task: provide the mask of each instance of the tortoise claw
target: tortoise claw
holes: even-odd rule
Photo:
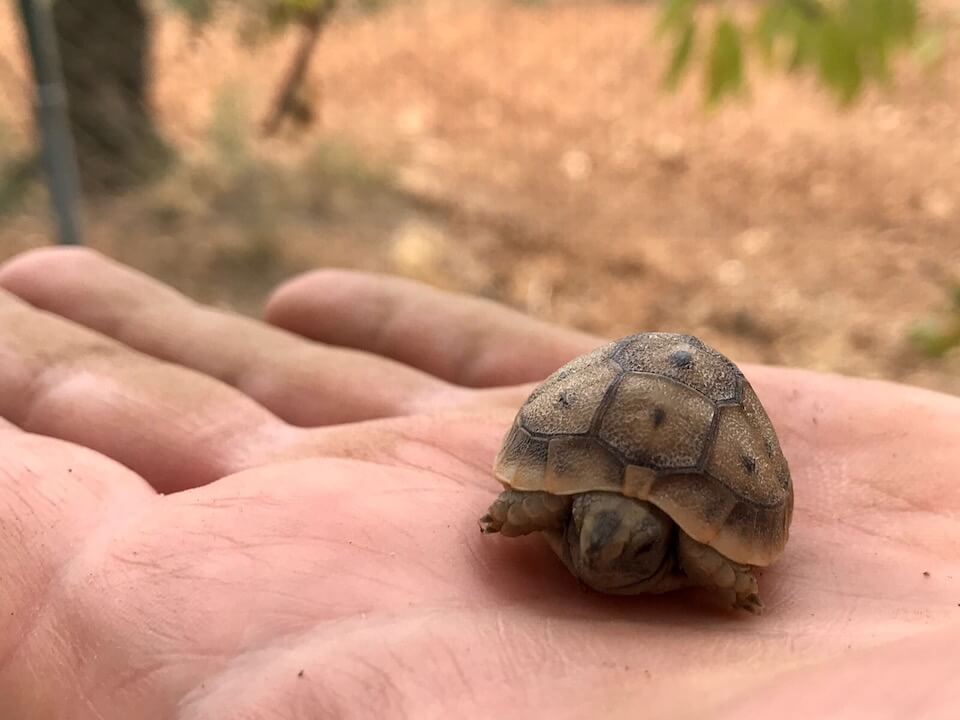
[[[481,533],[486,534],[491,534],[499,532],[502,526],[502,522],[499,522],[488,513],[479,519],[479,525]]]
[[[739,609],[745,610],[755,615],[761,615],[763,611],[764,606],[757,593],[752,593],[745,597],[738,597],[735,603],[735,607]]]

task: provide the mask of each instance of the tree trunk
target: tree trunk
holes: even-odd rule
[[[128,189],[153,179],[164,167],[172,155],[155,128],[147,101],[149,20],[144,7],[144,0],[54,0],[53,13],[68,100],[68,111],[73,133],[82,185],[86,193],[96,195]]]

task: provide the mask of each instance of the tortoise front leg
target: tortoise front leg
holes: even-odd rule
[[[486,534],[498,532],[505,536],[512,537],[523,535],[538,531],[563,529],[569,516],[572,500],[572,496],[560,496],[540,491],[530,491],[504,490],[490,506],[487,513],[479,521],[481,531]]]
[[[711,547],[698,542],[681,530],[678,545],[680,563],[683,570],[693,583],[716,591],[732,606],[757,614],[762,613],[763,605],[759,598],[757,581],[750,566],[733,562]]]

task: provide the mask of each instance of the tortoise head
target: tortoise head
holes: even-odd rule
[[[599,591],[617,593],[635,592],[658,585],[662,576],[672,568],[674,524],[665,513],[649,503],[609,492],[588,492],[576,496],[563,540],[562,556],[576,576],[587,585]]]

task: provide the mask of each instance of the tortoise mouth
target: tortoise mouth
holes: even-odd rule
[[[651,584],[670,571],[673,565],[674,553],[672,552],[665,553],[659,566],[653,572],[639,579],[634,579],[619,585],[610,585],[603,588],[604,591],[610,593],[621,593],[639,585],[643,585],[645,590],[647,586]]]

